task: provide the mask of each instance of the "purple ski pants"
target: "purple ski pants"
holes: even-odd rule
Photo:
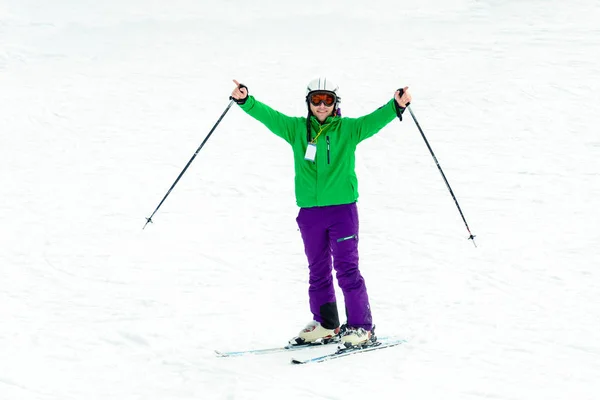
[[[351,327],[361,327],[368,330],[372,329],[372,317],[365,282],[359,271],[358,238],[359,223],[356,203],[321,207],[301,208],[297,220],[304,244],[305,250],[309,265],[309,295],[310,309],[315,320],[320,322],[325,328],[333,329],[339,326],[339,319],[333,282],[332,266],[335,270],[338,284],[343,294],[346,308],[347,324]]]

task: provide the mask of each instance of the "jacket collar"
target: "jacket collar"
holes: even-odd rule
[[[316,125],[314,124],[321,126],[321,125],[325,125],[339,121],[341,117],[336,115],[327,117],[325,121],[321,124],[318,120],[314,115],[311,115],[311,125]]]

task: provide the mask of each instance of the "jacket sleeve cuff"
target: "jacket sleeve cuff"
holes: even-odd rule
[[[254,107],[256,101],[254,97],[250,95],[249,95],[244,103],[238,105],[246,112],[250,110]]]

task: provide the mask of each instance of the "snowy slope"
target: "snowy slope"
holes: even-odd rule
[[[0,400],[188,399],[347,399],[598,399],[600,305],[598,203],[600,197],[599,74],[600,4],[591,0],[561,1],[348,1],[287,3],[275,1],[74,1],[0,0]],[[306,262],[296,220],[290,147],[234,106],[146,229],[141,227],[228,104],[233,78],[245,83],[256,97],[289,115],[305,115],[304,85],[317,75],[327,75],[341,84],[344,115],[363,116],[388,100],[399,86],[409,85],[414,98],[412,108],[436,154],[477,240],[475,248],[428,150],[408,112],[358,148],[357,167],[360,187],[361,261],[379,334],[409,338],[407,345],[319,365],[291,366],[288,354],[220,360],[213,351],[282,345],[309,320]]]

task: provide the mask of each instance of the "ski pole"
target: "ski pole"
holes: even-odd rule
[[[444,173],[426,137],[411,108],[409,103],[406,107],[408,109],[428,148],[439,170],[450,193],[456,205],[462,219],[468,231],[469,235],[468,239],[473,240],[473,244],[477,247],[475,241],[474,242],[475,235],[472,234],[462,211],[456,198]]]
[[[143,228],[144,230],[148,223],[153,222],[152,218],[158,210],[169,195],[178,182],[205,144],[234,102],[232,98],[231,100],[226,108],[215,124],[193,155],[181,172],[175,181],[167,192],[154,211],[150,217],[146,218],[147,221]]]

